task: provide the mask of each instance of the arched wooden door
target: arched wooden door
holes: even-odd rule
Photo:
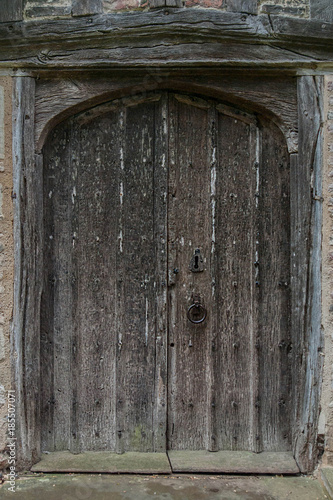
[[[290,243],[289,158],[283,136],[275,126],[260,122],[253,116],[214,101],[165,91],[106,103],[71,118],[55,127],[44,148],[44,170],[45,268],[41,315],[41,373],[42,449],[49,451],[163,452],[167,449],[175,470],[186,470],[191,451],[207,455],[212,451],[290,452],[293,409],[291,398],[292,380],[290,330]]]

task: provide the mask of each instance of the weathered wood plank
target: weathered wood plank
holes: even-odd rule
[[[294,407],[291,396],[291,374],[292,366],[290,353],[292,346],[290,335],[290,312],[291,308],[290,291],[290,174],[289,156],[284,138],[278,129],[270,123],[263,123],[261,134],[261,151],[258,169],[259,182],[257,195],[258,199],[257,254],[258,276],[258,337],[259,369],[260,376],[258,409],[260,413],[262,451],[289,451],[291,447],[291,420]]]
[[[40,432],[39,409],[40,386],[39,353],[40,300],[42,283],[41,271],[43,267],[43,257],[41,240],[42,234],[42,187],[41,183],[42,165],[40,157],[35,157],[34,144],[34,110],[35,80],[28,77],[15,78],[13,119],[14,169],[15,229],[15,260],[16,272],[14,294],[14,331],[12,349],[18,355],[13,356],[13,375],[17,398],[18,463],[22,466],[26,465],[38,459],[40,451]]]
[[[200,42],[186,42],[178,44],[168,43],[162,44],[147,40],[147,47],[132,48],[133,41],[128,40],[128,46],[119,48],[120,39],[113,43],[114,47],[97,49],[89,47],[82,47],[84,41],[76,48],[62,48],[56,49],[47,44],[36,49],[33,45],[25,50],[18,48],[0,47],[0,67],[20,67],[44,70],[57,68],[61,66],[68,69],[89,68],[122,68],[137,67],[145,68],[148,64],[152,66],[164,65],[170,67],[181,65],[186,67],[208,65],[217,65],[245,67],[252,66],[259,68],[292,68],[296,67],[313,69],[313,62],[329,62],[331,58],[331,51],[328,45],[320,49],[310,45],[292,44],[294,53],[285,42],[265,44],[231,43],[224,46],[222,52],[220,43]]]
[[[67,235],[72,245],[73,264],[71,272],[75,281],[73,288],[73,312],[69,311],[73,332],[73,365],[72,370],[73,388],[76,417],[71,421],[75,429],[72,433],[72,450],[115,450],[115,411],[116,391],[115,378],[116,326],[114,322],[116,307],[116,249],[118,236],[117,224],[113,222],[113,214],[117,213],[119,204],[117,176],[119,161],[119,154],[116,147],[105,149],[105,136],[116,145],[117,137],[117,113],[111,113],[98,119],[103,131],[101,135],[95,133],[96,125],[94,120],[82,125],[77,117],[71,124],[70,151],[70,180],[68,188],[67,203],[73,207],[69,211],[71,233]],[[59,308],[64,308],[63,297],[59,297]]]
[[[272,16],[272,24],[267,15],[255,16],[238,13],[191,9],[172,9],[168,16],[156,11],[102,16],[96,15],[91,18],[77,17],[68,22],[68,20],[37,21],[0,25],[0,58],[2,66],[46,68],[58,67],[60,63],[67,67],[103,67],[113,65],[120,66],[156,64],[162,62],[172,65],[180,62],[187,65],[212,63],[226,64],[231,62],[238,65],[253,64],[263,67],[274,65],[295,65],[310,66],[315,61],[329,61],[331,57],[333,34],[333,26],[321,22]],[[224,46],[222,52],[220,44],[229,41]]]
[[[125,138],[123,148],[122,187],[121,205],[122,215],[119,230],[119,249],[118,254],[123,272],[123,299],[119,303],[122,320],[119,336],[117,359],[117,397],[120,405],[117,411],[117,430],[123,444],[121,448],[125,451],[153,451],[154,447],[152,426],[155,401],[155,376],[156,316],[156,274],[157,262],[156,231],[154,217],[155,210],[160,211],[154,204],[156,200],[154,193],[156,170],[154,154],[155,122],[155,106],[159,107],[160,103],[148,102],[124,109],[123,122]],[[158,288],[161,292],[161,282]]]
[[[328,22],[329,23],[333,23],[333,5],[331,1],[332,0],[310,0],[310,15],[312,19],[316,19],[322,21]]]
[[[217,179],[217,172],[218,160],[217,155],[218,131],[218,112],[217,107],[208,102],[209,106],[208,113],[207,148],[208,152],[207,167],[210,171],[210,208],[209,221],[211,225],[211,233],[210,237],[211,243],[210,272],[211,285],[210,300],[211,311],[216,311],[219,307],[216,295],[216,284],[219,273],[220,266],[217,258],[215,245],[217,226],[217,216],[216,212],[218,196],[216,183]],[[217,389],[220,383],[220,375],[218,369],[218,354],[216,351],[216,333],[219,329],[218,318],[218,314],[212,314],[210,320],[211,327],[209,333],[207,353],[207,438],[206,449],[212,452],[219,450],[219,433],[220,425],[216,408]]]
[[[209,167],[212,155],[210,144],[211,127],[209,126],[207,110],[184,102],[170,95],[169,108],[169,198],[168,221],[169,287],[169,320],[168,427],[168,449],[187,449],[192,450],[205,449],[209,446],[207,438],[210,393],[209,389],[211,382],[209,377],[210,367],[206,365],[211,339],[211,320],[213,313],[211,306],[212,289],[210,276],[211,234],[211,216],[210,195],[211,173]],[[202,324],[191,324],[187,317],[187,312],[196,295],[200,296],[201,303],[208,309],[207,319]],[[196,249],[200,249],[204,264],[205,272],[195,273],[190,271],[190,262]]]
[[[82,16],[100,13],[103,11],[103,7],[102,0],[73,0],[72,7],[72,15],[75,16]]]
[[[160,106],[155,106],[154,169],[154,215],[156,250],[156,269],[155,273],[156,286],[155,290],[156,298],[156,327],[155,338],[156,348],[154,374],[154,380],[155,402],[153,416],[153,428],[154,448],[155,452],[166,451],[167,407],[167,369],[168,335],[167,298],[167,232],[168,226],[167,221],[168,215],[167,211],[168,171],[169,156],[168,151],[168,96],[165,92],[161,98]]]
[[[2,0],[1,4],[0,17],[0,23],[10,22],[15,21],[19,21],[23,19],[23,0]]]
[[[256,186],[256,137],[253,138],[252,128],[250,124],[220,113],[218,117],[216,181],[216,248],[215,255],[217,272],[216,277],[216,326],[214,347],[216,363],[215,413],[218,449],[223,450],[242,450],[259,451],[258,430],[258,409],[255,405],[258,398],[258,356],[255,348],[257,331],[255,273],[256,237],[255,231],[256,217],[255,192]]]
[[[60,41],[69,37],[72,41],[77,40],[84,45],[85,35],[94,40],[94,46],[98,39],[118,38],[118,43],[126,32],[131,39],[141,32],[148,36],[147,28],[152,35],[162,35],[163,29],[171,35],[173,31],[184,36],[188,33],[193,36],[193,27],[197,26],[197,35],[212,34],[219,36],[232,36],[240,39],[261,38],[268,38],[271,31],[270,24],[267,16],[260,16],[254,17],[239,13],[217,11],[186,9],[172,9],[166,17],[163,11],[122,13],[103,15],[97,15],[90,18],[78,17],[68,22],[68,19],[58,19],[9,24],[0,26],[0,38],[1,44],[5,42],[8,36],[12,45],[14,40],[26,44],[31,40],[43,42],[46,33],[49,41]],[[325,31],[319,29],[320,33]]]
[[[312,77],[300,77],[298,82],[300,146],[298,158],[293,158],[291,179],[292,223],[291,265],[292,273],[291,281],[293,310],[292,317],[292,337],[294,358],[294,390],[293,397],[296,403],[295,410],[294,451],[296,459],[302,472],[312,471],[317,459],[317,429],[319,409],[319,393],[318,389],[322,366],[322,338],[320,313],[321,289],[321,202],[321,159],[322,149],[320,91],[320,81]]]
[[[59,80],[55,79],[38,80],[36,92],[36,139],[40,149],[50,128],[71,114],[92,105],[96,105],[114,96],[130,94],[142,88],[143,82],[146,89],[169,88],[186,92],[190,90],[194,92],[209,95],[213,93],[216,97],[270,116],[282,130],[286,138],[290,152],[297,152],[297,87],[295,78],[284,76],[279,77],[262,75],[259,80],[248,71],[234,76],[225,74],[221,79],[220,71],[208,70],[198,70],[194,85],[192,75],[186,75],[183,68],[180,73],[173,71],[145,71],[134,78],[131,73],[120,74],[118,80],[115,74],[106,79],[102,74],[97,81],[90,78],[79,78],[74,76],[70,79]]]

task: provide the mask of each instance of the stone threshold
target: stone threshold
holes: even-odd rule
[[[31,468],[31,472],[77,472],[122,474],[120,473],[150,474],[193,473],[191,472],[208,473],[271,474],[299,474],[299,469],[291,452],[268,452],[256,453],[240,451],[226,451],[210,452],[202,450],[198,451],[168,451],[168,453],[151,453],[129,452],[119,454],[103,451],[90,451],[77,454],[73,454],[68,451],[54,452],[43,454],[42,459]]]

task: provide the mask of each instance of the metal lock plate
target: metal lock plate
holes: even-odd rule
[[[203,258],[201,254],[200,249],[196,249],[194,254],[191,259],[189,267],[191,271],[195,273],[198,272],[202,272],[204,269],[204,265]]]

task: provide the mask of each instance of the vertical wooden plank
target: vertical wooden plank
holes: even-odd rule
[[[255,154],[256,136],[253,137],[251,125],[220,112],[218,120],[218,139],[217,143],[218,153],[216,203],[216,257],[218,272],[216,278],[216,313],[217,317],[216,344],[216,369],[219,379],[216,385],[216,419],[219,423],[218,448],[226,450],[253,450],[253,428],[256,422],[252,411],[255,406],[256,383],[253,354],[253,346],[256,327],[253,323],[253,304],[256,300],[253,296],[255,251],[255,197],[256,181]]]
[[[212,105],[208,112],[208,148],[210,172],[210,219],[211,225],[210,244],[211,246],[210,251],[211,287],[211,310],[216,311],[218,304],[216,300],[216,282],[219,271],[219,264],[216,258],[216,250],[215,245],[217,236],[216,231],[216,209],[217,195],[216,191],[218,154],[217,149],[218,119],[218,113],[216,107]],[[210,337],[207,352],[207,420],[208,418],[207,427],[207,449],[212,452],[217,451],[219,444],[217,438],[219,431],[219,423],[216,412],[216,392],[220,379],[218,371],[216,351],[216,337],[219,327],[216,314],[211,314],[211,322]]]
[[[23,0],[2,0],[1,4],[0,17],[0,23],[3,22],[19,21],[23,19]]]
[[[211,158],[209,116],[208,111],[211,105],[205,101],[197,101],[176,96],[170,99],[169,112],[170,127],[169,140],[170,159],[169,164],[169,216],[168,220],[169,240],[169,305],[170,309],[169,330],[169,358],[168,449],[185,449],[192,450],[205,449],[209,446],[207,436],[209,415],[208,404],[210,398],[209,381],[210,370],[207,366],[207,350],[211,343],[211,320],[213,313],[211,306],[211,276],[210,272],[211,238],[211,206],[210,191],[211,177],[210,167]],[[187,318],[187,310],[192,303],[194,295],[200,295],[201,302],[208,309],[206,322],[197,325],[191,324]],[[196,248],[199,248],[204,262],[204,271],[199,273],[190,272],[189,265]]]
[[[55,327],[55,322],[59,321],[59,315],[55,315],[55,295],[61,286],[63,276],[58,277],[56,266],[63,263],[59,260],[60,239],[68,237],[68,231],[63,231],[64,218],[67,214],[68,174],[68,127],[59,127],[52,133],[52,137],[44,149],[45,165],[43,174],[44,208],[44,272],[43,291],[41,299],[41,333],[40,337],[41,395],[41,419],[43,423],[41,430],[41,439],[42,451],[53,451],[58,448],[55,444],[55,427],[53,422],[55,410],[60,404],[61,394],[69,385],[70,373],[68,359],[65,354],[65,363],[61,364],[65,379],[56,387],[60,390],[56,398],[54,385],[55,371],[58,365],[54,366],[55,350],[55,343],[62,338],[62,347],[66,349],[66,340],[69,336],[66,326],[64,324],[66,335],[62,335],[63,330]],[[67,416],[66,407],[61,404],[62,415]],[[68,438],[65,425],[62,429],[64,439]],[[65,253],[70,260],[71,254],[66,247]],[[57,175],[60,169],[61,175]],[[67,293],[63,289],[61,293]],[[65,217],[66,222],[69,218]],[[65,181],[63,185],[61,181]]]
[[[260,163],[262,155],[262,139],[261,132],[258,121],[254,124],[251,124],[250,147],[254,149],[253,155],[255,160],[253,169],[255,174],[255,186],[253,206],[254,215],[252,233],[252,246],[254,259],[252,263],[252,282],[251,287],[252,305],[251,303],[252,310],[251,314],[252,318],[250,341],[251,371],[252,372],[250,392],[251,394],[252,405],[250,417],[251,422],[250,441],[253,451],[258,453],[264,450],[263,445],[261,428],[262,424],[260,412],[260,363],[259,359],[260,351],[259,313],[260,295],[260,267],[259,269],[261,254],[260,256],[259,223],[259,219],[260,213],[259,209],[260,169]]]
[[[119,156],[117,148],[107,146],[117,144],[118,136],[118,112],[113,112],[87,123],[80,123],[79,119],[73,121],[71,136],[71,175],[69,204],[73,206],[72,238],[73,266],[77,296],[73,298],[73,321],[75,325],[73,344],[73,360],[76,377],[73,381],[76,402],[74,424],[76,419],[77,430],[73,430],[79,441],[78,450],[112,450],[115,446],[115,400],[116,396],[115,375],[116,329],[114,321],[116,306],[116,282],[117,278],[116,257],[116,249],[118,241],[117,221],[115,216],[119,208],[118,178]]]
[[[161,106],[153,102],[148,102],[128,107],[124,111],[124,147],[122,153],[123,184],[122,209],[122,225],[119,229],[119,265],[123,270],[123,297],[121,316],[122,335],[117,354],[117,433],[123,444],[118,446],[119,451],[139,451],[146,452],[154,450],[153,423],[155,388],[155,371],[156,319],[157,309],[156,286],[161,290],[161,283],[157,284],[156,273],[158,256],[155,238],[156,234],[155,210],[160,211],[154,204],[158,201],[154,194],[155,180],[158,173],[155,169],[154,143],[156,134],[155,106]]]
[[[278,128],[268,123],[263,123],[261,138],[260,182],[258,195],[259,207],[258,239],[259,243],[259,323],[260,389],[260,413],[262,446],[265,451],[286,451],[291,449],[291,421],[293,410],[291,394],[291,353],[292,345],[290,335],[290,162],[285,140]]]
[[[72,241],[70,278],[71,288],[71,299],[68,304],[64,304],[60,297],[59,310],[69,307],[68,313],[70,324],[69,336],[70,338],[69,350],[67,354],[69,362],[71,373],[69,380],[70,407],[69,416],[70,436],[68,446],[70,451],[75,454],[80,453],[85,447],[85,441],[81,437],[81,429],[80,431],[81,419],[86,417],[89,421],[89,414],[85,415],[80,414],[84,410],[86,390],[81,391],[81,338],[86,334],[81,329],[80,319],[81,314],[80,307],[80,292],[79,288],[82,269],[80,259],[80,250],[85,244],[79,239],[80,225],[80,200],[82,196],[81,189],[84,191],[85,185],[78,189],[81,170],[85,170],[85,165],[80,162],[81,147],[80,126],[74,117],[67,122],[69,130],[68,152],[69,158],[68,164],[70,181],[67,187],[68,191],[67,202],[71,208],[71,212],[67,213],[71,219],[68,223],[64,220],[63,222],[69,231],[69,237]],[[67,258],[62,254],[61,259]],[[87,214],[82,213],[83,217]]]
[[[97,13],[101,13],[103,11],[103,7],[102,0],[73,0],[72,11],[72,15],[75,16],[80,16],[89,15]]]
[[[156,328],[156,346],[154,378],[154,405],[153,424],[154,452],[166,451],[167,407],[167,354],[168,350],[167,313],[167,204],[168,178],[168,93],[163,93],[160,105],[155,105],[155,131],[154,154],[154,210],[156,253]]]
[[[116,300],[117,308],[115,312],[115,319],[117,331],[117,345],[115,363],[116,370],[115,374],[116,396],[116,415],[115,419],[116,445],[115,451],[119,454],[124,453],[126,445],[123,434],[124,422],[125,417],[124,412],[124,408],[125,402],[123,396],[118,389],[118,378],[121,378],[122,366],[122,357],[121,359],[124,330],[123,332],[125,321],[125,310],[124,306],[125,300],[125,281],[126,277],[125,260],[123,256],[124,220],[124,206],[123,199],[124,193],[125,173],[124,169],[125,167],[124,158],[126,150],[126,109],[122,107],[119,112],[118,119],[118,134],[119,156],[118,179],[119,203],[117,215],[118,232],[116,252],[116,263],[118,278],[116,286],[117,295]]]
[[[295,365],[294,380],[301,380],[301,385],[294,384],[295,390],[294,396],[297,403],[295,411],[294,447],[295,457],[302,472],[313,471],[317,457],[317,430],[319,410],[319,385],[322,367],[322,351],[321,312],[321,215],[321,169],[322,157],[321,80],[310,76],[305,76],[298,79],[299,144],[298,162],[293,158],[292,189],[292,226],[293,230],[292,251],[292,294],[293,298],[292,331],[295,354]]]
[[[38,459],[40,451],[40,428],[39,399],[40,389],[39,356],[40,300],[42,279],[41,274],[43,260],[41,239],[42,231],[42,189],[41,178],[42,168],[40,158],[35,156],[34,147],[34,110],[35,82],[33,78],[25,77],[14,78],[13,133],[14,185],[15,197],[14,214],[15,260],[16,273],[14,288],[14,317],[12,350],[13,356],[13,374],[17,398],[18,452],[20,465],[27,466]]]

